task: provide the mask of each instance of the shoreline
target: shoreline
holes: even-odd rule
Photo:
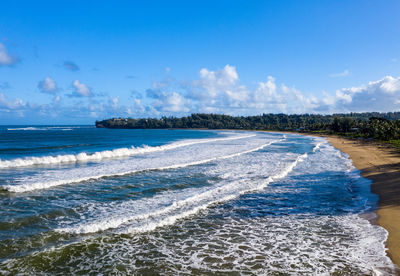
[[[360,139],[354,139],[333,135],[284,131],[265,131],[268,132],[277,132],[289,134],[295,134],[325,138],[332,146],[345,153],[348,154],[354,165],[361,173],[362,177],[366,178],[371,180],[371,192],[379,196],[377,209],[374,212],[375,216],[368,214],[362,214],[370,223],[383,227],[388,233],[388,237],[385,244],[387,254],[396,266],[400,268],[400,150],[394,147],[389,144],[385,144],[374,141],[368,141]]]
[[[354,165],[361,173],[362,177],[366,178],[371,180],[371,192],[379,196],[377,209],[371,212],[376,215],[366,214],[362,215],[373,224],[383,227],[388,233],[388,237],[385,243],[386,249],[386,253],[397,267],[396,270],[400,267],[400,150],[389,144],[385,144],[370,140],[354,139],[333,135],[309,133],[303,133],[288,131],[272,131],[260,130],[267,132],[273,132],[289,134],[295,134],[325,138],[332,146],[345,153],[348,154]],[[259,131],[257,130],[246,130],[249,131]]]
[[[341,137],[337,136],[321,135],[319,136],[326,138],[330,144],[344,153],[348,154],[354,165],[360,171],[362,176],[371,180],[371,192],[378,195],[378,209],[376,210],[377,218],[371,223],[376,223],[388,231],[388,238],[386,242],[387,254],[396,265],[400,267],[400,154],[399,150],[387,145],[381,144],[371,141],[366,141]],[[305,134],[305,135],[316,136],[316,135]]]
[[[248,130],[244,129],[215,129],[219,131],[253,131],[304,135],[306,136],[323,137],[334,147],[343,152],[348,154],[354,165],[361,173],[363,177],[371,180],[371,192],[379,196],[377,210],[372,211],[368,214],[363,214],[364,218],[370,221],[370,223],[383,227],[388,233],[388,237],[385,243],[387,254],[395,265],[399,270],[400,264],[400,150],[388,144],[383,144],[378,142],[337,136],[324,134],[310,133],[302,133],[291,131]],[[187,130],[214,130],[214,129],[196,128],[191,128]],[[186,130],[188,128],[181,128]]]

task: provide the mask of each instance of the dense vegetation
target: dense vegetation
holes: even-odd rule
[[[355,137],[372,138],[386,141],[400,139],[400,112],[381,113],[373,112],[367,113],[358,113],[323,115],[308,114],[298,115],[274,114],[265,114],[257,116],[241,116],[235,117],[227,115],[211,114],[193,114],[190,116],[178,118],[174,117],[163,117],[160,119],[149,118],[145,119],[126,119],[116,118],[100,121],[96,121],[96,127],[115,128],[141,129],[180,128],[232,129],[261,130],[316,132],[333,133]]]

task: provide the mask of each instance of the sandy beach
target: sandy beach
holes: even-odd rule
[[[389,232],[389,236],[387,242],[388,254],[396,265],[400,265],[400,151],[395,148],[372,142],[359,140],[349,139],[331,136],[324,137],[335,147],[349,155],[355,166],[361,171],[362,176],[372,180],[371,190],[379,196],[379,209],[377,210],[378,218],[377,223]]]

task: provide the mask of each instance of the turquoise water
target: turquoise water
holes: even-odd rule
[[[296,135],[260,132],[188,130],[117,130],[101,129],[85,126],[31,127],[10,126],[0,128],[0,274],[11,275],[119,274],[216,275],[255,274],[260,275],[337,274],[368,275],[379,272],[394,274],[393,265],[385,253],[384,243],[388,233],[382,228],[370,223],[359,214],[374,210],[378,199],[370,191],[370,182],[359,175],[346,155],[333,148],[323,139]]]

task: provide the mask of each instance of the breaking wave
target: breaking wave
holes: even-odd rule
[[[200,140],[178,142],[165,145],[152,147],[150,146],[123,148],[117,148],[119,149],[101,151],[90,154],[84,152],[77,154],[61,155],[53,156],[31,157],[19,158],[11,160],[0,160],[0,168],[11,168],[38,165],[51,165],[65,163],[87,162],[92,161],[99,161],[105,159],[127,157],[135,155],[155,152],[169,150],[192,145],[212,142],[233,140],[249,138],[256,135],[245,135],[243,136],[237,136],[224,138],[204,139],[198,139]]]
[[[3,185],[2,188],[10,192],[17,192],[15,193],[27,192],[40,189],[45,189],[57,186],[75,183],[92,180],[100,179],[105,177],[109,177],[122,176],[145,171],[160,170],[174,169],[197,165],[208,163],[213,161],[231,158],[242,155],[248,153],[260,150],[274,143],[283,140],[281,139],[277,140],[274,140],[262,145],[252,149],[244,151],[223,156],[216,157],[190,162],[157,167],[149,167],[140,169],[128,170],[130,169],[117,172],[98,174],[92,175],[76,178],[65,179],[53,181],[39,182],[28,183],[19,185]]]
[[[287,176],[296,166],[299,162],[303,162],[309,155],[306,153],[297,156],[295,160],[287,165],[279,172],[260,181],[249,181],[245,179],[234,181],[229,180],[224,182],[220,185],[210,188],[185,190],[176,194],[165,194],[149,199],[145,199],[140,202],[134,201],[124,204],[118,208],[112,207],[111,210],[107,211],[108,217],[95,222],[83,224],[76,226],[57,229],[60,232],[66,232],[76,234],[85,234],[102,231],[118,227],[124,224],[134,221],[137,225],[125,229],[124,232],[133,233],[151,231],[158,227],[174,224],[178,220],[195,214],[202,210],[206,209],[210,206],[215,204],[225,202],[234,199],[243,194],[263,190],[270,183]],[[108,215],[116,210],[125,209],[128,205],[135,206],[148,206],[150,209],[140,214],[130,214],[122,217]],[[267,144],[255,149],[224,157],[228,158],[236,156],[261,149],[267,145]],[[167,199],[173,198],[172,202],[167,206],[154,211],[157,205],[166,205],[164,201]]]
[[[61,131],[67,130],[71,130],[79,128],[92,128],[88,126],[84,127],[76,126],[55,126],[53,127],[27,127],[11,128],[7,128],[8,131],[38,131],[57,130],[63,130]]]

